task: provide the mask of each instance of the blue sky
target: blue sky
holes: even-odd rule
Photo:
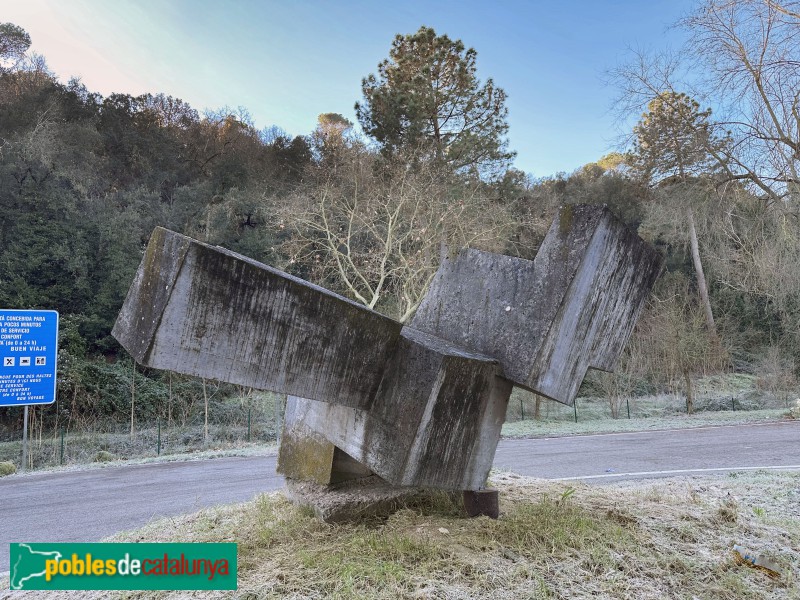
[[[568,172],[613,150],[620,134],[610,107],[616,91],[604,83],[606,72],[625,59],[628,48],[660,48],[680,42],[680,32],[669,27],[692,7],[692,0],[579,0],[515,2],[439,1],[384,2],[377,0],[304,1],[280,0],[0,0],[0,21],[10,21],[26,29],[33,39],[33,49],[45,56],[51,69],[63,80],[79,75],[89,89],[103,94],[161,92],[181,98],[199,110],[242,106],[247,108],[259,128],[276,124],[293,135],[310,133],[320,112],[337,112],[355,121],[353,105],[361,97],[360,82],[387,56],[394,34],[414,32],[423,24],[477,49],[478,75],[491,78],[508,93],[510,146],[518,155],[515,166],[537,177]]]

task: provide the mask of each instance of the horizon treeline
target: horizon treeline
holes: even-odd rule
[[[736,370],[760,375],[766,387],[793,387],[800,340],[800,234],[792,180],[780,182],[737,152],[737,132],[720,126],[695,98],[661,84],[639,99],[643,112],[626,152],[612,153],[569,174],[534,179],[513,168],[513,152],[508,149],[506,95],[491,79],[476,79],[476,51],[429,28],[394,38],[387,59],[365,78],[355,110],[363,135],[342,115],[326,112],[308,135],[291,137],[276,127],[258,131],[244,109],[199,112],[185,102],[165,94],[99,96],[76,79],[61,83],[48,69],[43,57],[30,54],[27,33],[12,24],[0,24],[0,281],[0,307],[57,310],[61,315],[58,404],[42,411],[49,423],[87,424],[102,421],[130,421],[131,393],[137,394],[136,421],[165,415],[166,399],[193,407],[202,387],[198,380],[137,368],[109,334],[153,228],[159,225],[238,252],[319,284],[402,321],[411,317],[443,255],[467,246],[532,258],[558,206],[571,203],[603,203],[666,256],[666,266],[616,374],[594,374],[586,392],[614,397],[668,390],[692,396],[692,380],[700,375]],[[16,429],[22,411],[1,409],[0,425]]]

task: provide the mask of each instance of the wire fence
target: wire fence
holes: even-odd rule
[[[93,423],[64,423],[55,427],[37,423],[35,413],[30,420],[26,469],[37,469],[56,466],[118,460],[146,459],[163,455],[187,454],[203,451],[219,451],[275,443],[280,435],[285,407],[285,396],[266,393],[228,401],[209,404],[208,416],[201,405],[188,416],[183,415],[179,418],[156,418],[155,422],[135,423],[132,433],[129,422],[100,421]],[[22,452],[22,432],[7,428],[0,433],[0,462],[10,462],[20,467]]]
[[[577,398],[572,407],[523,390],[515,389],[511,397],[507,411],[506,422],[533,420],[557,422],[636,418],[655,418],[686,414],[689,410],[685,393],[667,393],[635,397],[618,397],[614,398],[589,396]],[[702,391],[695,395],[690,411],[695,414],[725,411],[749,411],[769,409],[790,409],[798,395],[797,391],[791,391],[775,393],[750,390],[746,391],[722,393],[710,391]]]
[[[206,411],[204,403],[195,404],[190,412],[174,415],[166,410],[161,417],[140,423],[135,421],[132,433],[127,419],[97,421],[92,423],[69,421],[53,426],[37,419],[44,411],[37,411],[29,421],[29,438],[26,469],[37,469],[57,466],[121,460],[147,459],[160,456],[242,449],[276,443],[280,438],[286,401],[283,395],[251,392],[244,396],[211,402]],[[687,413],[686,396],[680,392],[628,397],[612,397],[584,396],[577,398],[573,406],[568,406],[520,389],[515,389],[509,401],[505,422],[538,421],[545,424],[623,419],[670,417]],[[730,376],[722,385],[716,380],[698,382],[692,407],[693,413],[709,413],[781,409],[790,410],[796,403],[797,391],[768,391],[757,389],[750,379],[732,386]],[[0,431],[0,462],[9,462],[21,468],[22,446],[22,430],[7,427]]]

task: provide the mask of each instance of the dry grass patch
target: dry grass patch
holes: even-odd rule
[[[272,598],[648,598],[800,598],[797,588],[800,558],[800,473],[748,473],[731,476],[668,479],[601,486],[566,484],[498,474],[492,478],[501,491],[501,519],[461,519],[458,506],[445,494],[400,510],[386,520],[375,519],[354,525],[331,525],[318,522],[310,512],[294,506],[277,494],[265,495],[249,503],[207,510],[191,515],[155,522],[142,529],[117,536],[114,541],[234,541],[239,543],[239,591],[196,593],[190,597]],[[735,564],[730,549],[734,541],[773,558],[785,572],[777,582],[756,570]],[[124,597],[163,597],[165,593],[133,593]]]

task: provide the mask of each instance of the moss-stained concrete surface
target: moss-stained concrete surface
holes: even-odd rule
[[[613,369],[660,268],[659,255],[601,206],[562,207],[534,261],[468,250],[444,262],[411,325],[407,327],[323,289],[242,256],[162,229],[155,231],[113,333],[141,361],[150,366],[292,395],[295,421],[287,424],[279,469],[288,476],[328,484],[333,476],[334,445],[393,485],[433,487],[448,490],[477,489],[485,483],[498,442],[512,383],[570,405],[588,368]]]
[[[332,470],[335,449],[334,445],[312,430],[298,425],[298,427],[285,427],[281,440],[278,456],[277,471],[290,479],[310,481],[323,485],[331,484],[332,479]]]
[[[533,261],[469,250],[442,264],[410,326],[443,338],[457,345],[497,358],[501,363],[505,376],[518,385],[570,405],[589,367],[612,371],[661,268],[661,259],[655,251],[601,206],[562,206]]]
[[[401,324],[321,288],[240,255],[160,228],[154,233],[112,333],[138,361],[150,366],[257,388],[365,408],[369,407],[382,378],[385,363],[399,340]]]

